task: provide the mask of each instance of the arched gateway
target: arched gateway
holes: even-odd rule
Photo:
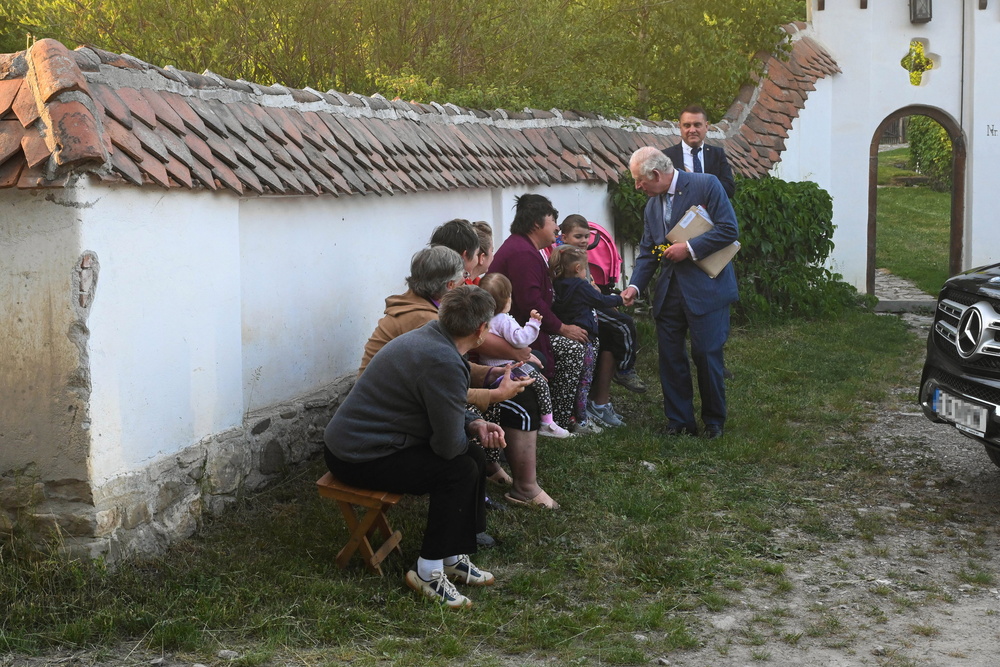
[[[869,150],[868,193],[868,228],[867,232],[868,246],[866,284],[868,293],[874,293],[876,260],[878,152],[880,140],[885,130],[900,119],[915,115],[927,116],[941,125],[948,133],[952,146],[952,182],[951,197],[948,271],[951,276],[962,271],[963,241],[965,205],[966,144],[962,130],[953,117],[937,108],[918,105],[911,105],[893,112],[882,121],[873,134]]]

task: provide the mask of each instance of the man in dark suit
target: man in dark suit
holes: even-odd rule
[[[660,269],[652,304],[657,329],[659,365],[668,435],[697,434],[698,428],[694,413],[691,371],[685,343],[686,334],[690,329],[691,353],[697,371],[705,436],[711,439],[721,437],[727,415],[723,372],[724,368],[723,349],[730,329],[730,305],[739,298],[734,270],[731,262],[715,279],[711,278],[690,260],[705,257],[733,243],[738,237],[738,226],[734,210],[720,182],[714,175],[676,171],[669,158],[656,148],[645,147],[635,151],[630,160],[630,169],[637,188],[649,196],[644,215],[644,231],[630,284],[621,294],[627,305],[646,287],[656,270]],[[686,242],[670,245],[659,258],[654,252],[656,246],[667,243],[665,237],[690,207],[695,205],[703,206],[714,224],[711,230]]]
[[[680,115],[681,142],[664,150],[665,154],[670,158],[676,170],[697,173],[706,173],[715,175],[720,181],[727,195],[732,198],[735,187],[733,176],[725,151],[722,147],[705,144],[708,128],[707,114],[701,106],[692,105],[685,108]]]

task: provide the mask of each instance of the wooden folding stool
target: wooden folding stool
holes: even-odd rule
[[[402,537],[401,531],[392,531],[385,513],[402,498],[402,494],[363,489],[345,484],[328,472],[316,483],[321,497],[329,498],[337,501],[349,530],[350,536],[348,541],[335,558],[339,568],[345,568],[356,551],[360,550],[366,566],[373,572],[382,575],[381,562],[394,550],[402,555],[400,544]],[[377,550],[373,550],[370,540],[377,530],[382,534],[383,542]],[[359,517],[357,507],[366,508],[363,518]]]

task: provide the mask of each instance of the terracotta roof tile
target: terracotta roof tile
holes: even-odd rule
[[[12,157],[5,162],[0,163],[0,188],[8,188],[16,186],[19,180],[22,169],[25,165],[24,160],[16,157]],[[18,141],[18,149],[21,144]]]
[[[106,133],[115,147],[125,152],[128,156],[137,161],[142,159],[141,155],[142,149],[140,142],[132,132],[116,121],[110,118],[105,120],[104,127]]]
[[[22,85],[11,106],[12,110],[25,128],[33,124],[40,116],[36,100],[30,86],[26,85]]]
[[[0,123],[0,164],[4,163],[21,150],[21,141],[25,133],[25,131],[18,121],[12,120],[2,120]]]
[[[214,160],[211,169],[212,175],[217,179],[225,186],[229,188],[236,193],[240,195],[244,194],[244,187],[238,176],[225,164],[218,160]]]
[[[191,171],[193,177],[197,178],[202,184],[212,190],[217,190],[219,186],[217,184],[210,168],[204,163],[198,159],[192,159],[191,163],[187,165]]]
[[[28,168],[33,168],[47,160],[51,152],[42,136],[34,132],[28,132],[23,135],[20,143]]]
[[[143,180],[142,173],[129,156],[122,152],[115,151],[110,154],[110,161],[114,170],[126,180],[136,185],[143,185]]]
[[[99,165],[104,163],[106,157],[99,129],[92,113],[81,101],[72,100],[66,101],[53,100],[45,107],[43,118],[52,131],[44,136],[56,164],[61,167],[81,165],[85,163],[94,162]]]
[[[143,96],[146,102],[153,111],[156,120],[166,126],[175,133],[181,134],[185,132],[185,128],[184,121],[174,108],[161,96],[159,92],[151,89],[147,89],[143,91]]]
[[[191,171],[186,165],[176,158],[171,155],[164,162],[164,167],[172,179],[185,187],[190,188],[194,188],[194,183]]]
[[[14,79],[0,80],[0,119],[10,110],[12,104],[18,93],[23,81],[21,78]]]
[[[195,159],[184,140],[168,130],[166,130],[161,126],[157,134],[158,138],[162,141],[169,154],[179,160],[190,169]]]
[[[167,171],[162,161],[143,150],[141,154],[141,159],[136,165],[142,173],[146,176],[153,182],[164,187],[170,187]]]
[[[254,171],[264,186],[268,187],[273,191],[279,193],[285,192],[285,186],[275,172],[271,169],[264,165],[258,164]]]
[[[266,141],[268,135],[260,121],[255,116],[250,113],[241,105],[233,105],[230,110],[236,120],[250,136],[260,142]]]
[[[207,136],[205,123],[201,118],[189,104],[190,97],[184,97],[174,92],[159,91],[162,97],[181,118],[185,127],[199,137],[203,139]]]
[[[248,187],[259,194],[264,194],[264,187],[253,170],[249,169],[246,165],[241,164],[233,169],[233,173],[238,182]]]
[[[247,105],[242,108],[255,118],[260,124],[267,136],[277,141],[281,144],[285,144],[288,141],[281,128],[267,112],[263,107],[256,105]],[[263,137],[257,137],[263,141]]]
[[[68,49],[56,40],[50,39],[41,39],[32,46],[32,56],[29,77],[34,79],[38,100],[43,104],[52,101],[56,95],[70,91],[80,91],[89,96],[88,86],[82,72]]]
[[[169,157],[169,152],[166,145],[154,129],[151,129],[141,123],[133,126],[133,134],[139,142],[144,150],[153,155],[158,161],[166,161]]]
[[[133,122],[131,112],[128,107],[115,92],[108,86],[98,83],[91,86],[93,94],[95,100],[100,103],[107,115],[116,120],[130,130],[133,128]]]

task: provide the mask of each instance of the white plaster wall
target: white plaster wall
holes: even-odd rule
[[[411,256],[426,245],[434,228],[452,218],[491,219],[491,204],[488,190],[462,190],[451,193],[425,193],[390,196],[307,197],[250,199],[241,201],[239,250],[243,277],[242,294],[243,400],[250,410],[293,398],[327,384],[339,376],[355,372],[360,364],[363,346],[383,312],[386,295],[403,293]]]
[[[504,190],[458,190],[448,193],[421,193],[392,196],[307,197],[246,199],[240,202],[239,249],[240,256],[243,401],[246,410],[254,410],[308,393],[358,369],[363,347],[383,312],[385,297],[405,291],[411,256],[426,244],[435,227],[455,217],[492,223],[497,246],[508,236],[515,195],[532,191],[550,197],[562,217],[572,212],[586,213],[593,220],[611,225],[605,185],[575,184]]]
[[[972,83],[966,90],[965,130],[968,145],[965,247],[964,267],[969,268],[1000,261],[1000,219],[997,214],[1000,209],[1000,190],[996,182],[996,174],[1000,172],[1000,77],[996,65],[1000,44],[1000,17],[996,3],[989,3],[989,11],[982,11],[969,7],[967,11],[972,17],[968,23],[967,40],[968,57],[966,79]]]
[[[81,192],[81,249],[96,252],[100,262],[100,274],[89,323],[89,347],[92,385],[90,468],[93,482],[98,484],[188,446],[205,437],[240,424],[243,412],[240,342],[240,283],[238,199],[226,193],[191,193],[186,191],[94,185]]]
[[[229,193],[194,193],[83,182],[74,196],[80,218],[79,251],[94,251],[100,262],[98,285],[90,316],[88,348],[92,389],[90,400],[90,475],[95,485],[132,472],[214,434],[241,425],[247,413],[308,394],[356,370],[364,343],[382,314],[385,296],[403,292],[411,255],[426,244],[435,226],[455,217],[490,221],[498,235],[497,244],[508,234],[514,196],[530,190],[550,197],[562,215],[577,211],[610,227],[610,212],[604,185],[580,184],[513,190],[466,190],[393,196],[238,198]]]
[[[824,189],[828,189],[832,180],[830,156],[833,150],[832,126],[833,90],[834,83],[830,76],[816,82],[816,90],[810,92],[804,108],[794,120],[779,161],[771,172],[773,176],[790,182],[807,181],[815,182]]]
[[[909,5],[905,2],[871,2],[868,9],[861,9],[857,2],[827,2],[825,10],[812,12],[816,37],[829,51],[844,74],[832,76],[831,151],[814,156],[829,155],[831,179],[827,189],[833,197],[835,233],[834,267],[852,284],[863,290],[867,269],[868,163],[871,141],[880,123],[892,112],[909,105],[919,104],[939,108],[959,120],[962,112],[962,51],[963,9],[938,2],[931,23],[915,25],[909,22]],[[913,86],[899,61],[907,54],[911,38],[926,40],[926,52],[934,61],[934,69],[925,73],[920,86]]]
[[[867,262],[866,247],[868,168],[869,146],[877,127],[890,113],[908,105],[928,105],[949,113],[964,129],[968,142],[965,267],[1000,260],[1000,229],[988,218],[1000,205],[1000,194],[991,177],[1000,165],[1000,92],[994,65],[1000,40],[1000,25],[994,8],[980,12],[977,3],[935,3],[933,20],[925,24],[910,24],[908,2],[870,2],[867,10],[855,2],[827,2],[825,11],[815,11],[815,0],[809,0],[816,38],[826,47],[844,72],[832,78],[831,149],[829,153],[830,192],[834,199],[836,233],[835,265],[848,281],[863,288]],[[924,74],[921,86],[912,86],[899,63],[913,38],[925,40],[927,54],[934,60],[934,69]],[[991,124],[998,128],[998,135],[987,134]]]

